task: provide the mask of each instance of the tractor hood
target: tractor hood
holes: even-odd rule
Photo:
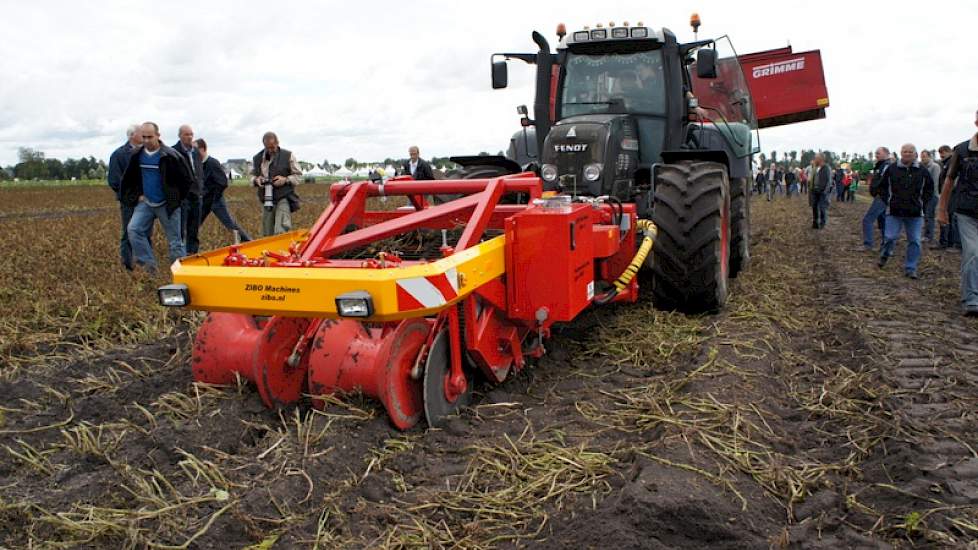
[[[638,143],[634,118],[625,114],[586,114],[562,119],[553,126],[545,141],[541,159],[542,165],[551,165],[556,168],[557,180],[549,181],[544,178],[548,188],[559,189],[558,181],[570,193],[595,196],[608,194],[624,196],[629,183],[617,180],[628,179],[623,174],[633,172],[637,165]],[[595,164],[600,175],[597,179],[588,179],[585,173],[587,169],[593,178],[595,170]],[[629,149],[622,152],[623,145]]]

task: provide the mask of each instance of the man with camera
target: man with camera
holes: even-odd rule
[[[262,139],[264,149],[253,157],[252,183],[257,189],[258,200],[263,204],[262,222],[263,236],[269,236],[283,233],[292,230],[291,213],[299,209],[299,199],[294,188],[300,182],[301,171],[293,153],[279,147],[277,135],[273,132],[266,132]]]

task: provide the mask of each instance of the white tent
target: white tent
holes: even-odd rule
[[[240,173],[233,169],[229,169],[230,178],[233,179],[238,179],[242,177],[241,173]]]
[[[315,178],[320,177],[325,177],[330,175],[326,170],[316,167],[304,173],[304,176],[313,177]]]
[[[334,176],[343,177],[345,177],[352,176],[354,173],[344,166],[343,166],[333,173]]]
[[[388,165],[384,168],[384,175],[387,177],[393,177],[397,175],[397,170],[394,166]]]

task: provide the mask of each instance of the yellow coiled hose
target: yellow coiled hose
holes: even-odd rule
[[[603,304],[610,301],[628,286],[639,270],[645,261],[652,249],[657,235],[657,226],[650,220],[639,219],[636,223],[637,228],[643,232],[644,237],[633,259],[624,271],[613,283],[614,289],[603,296],[599,297],[594,300],[599,304]]]

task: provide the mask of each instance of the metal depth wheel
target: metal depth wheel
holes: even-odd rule
[[[423,399],[425,416],[429,426],[435,428],[443,426],[449,417],[456,414],[471,401],[473,382],[472,371],[465,366],[466,361],[463,356],[463,370],[466,380],[466,389],[450,401],[446,394],[452,394],[449,385],[449,379],[451,372],[451,351],[449,329],[445,327],[440,329],[431,346],[425,364],[422,384],[423,388]]]

